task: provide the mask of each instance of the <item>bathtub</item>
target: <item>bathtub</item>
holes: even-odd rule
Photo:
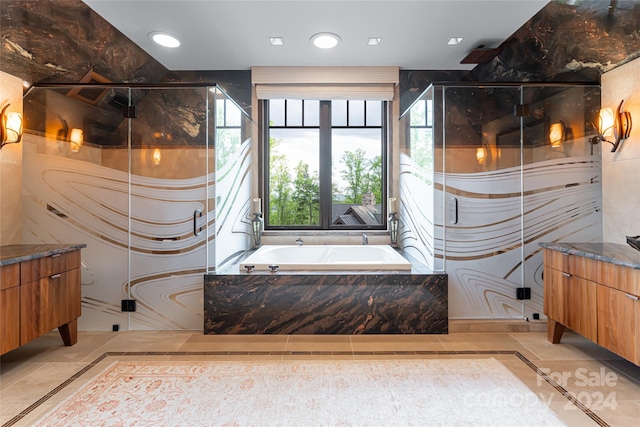
[[[244,270],[246,266],[252,266],[257,271],[265,270],[269,271],[272,265],[278,266],[278,271],[302,270],[307,271],[347,270],[345,271],[358,270],[411,271],[411,263],[389,245],[305,245],[299,246],[295,245],[267,245],[259,248],[240,263],[240,269]]]

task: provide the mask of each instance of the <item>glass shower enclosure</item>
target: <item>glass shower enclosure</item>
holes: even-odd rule
[[[594,145],[595,123],[600,106],[600,87],[592,85],[566,84],[454,84],[431,85],[401,117],[401,164],[400,193],[403,209],[401,213],[401,244],[407,252],[434,270],[447,272],[449,279],[449,318],[528,318],[543,317],[543,259],[539,241],[597,242],[602,238],[600,145]]]
[[[120,330],[201,330],[203,323],[203,276],[233,255],[249,248],[251,234],[248,217],[250,202],[250,118],[218,85],[167,84],[163,85],[83,85],[45,84],[32,87],[24,98],[25,130],[23,153],[23,243],[84,243],[88,246],[82,250],[82,316],[79,320],[80,330],[110,330],[117,325]],[[123,312],[123,300],[136,300],[135,312]]]

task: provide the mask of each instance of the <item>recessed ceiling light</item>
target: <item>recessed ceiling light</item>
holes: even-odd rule
[[[457,45],[464,39],[461,37],[452,37],[448,40],[447,45]]]
[[[318,33],[312,36],[310,40],[316,47],[324,49],[329,49],[334,47],[341,42],[341,38],[337,34],[322,32],[324,33]]]
[[[284,45],[284,38],[282,37],[269,37],[269,38],[271,45],[277,46],[281,46]]]
[[[175,48],[179,47],[181,43],[177,37],[168,33],[162,32],[152,32],[147,35],[156,43],[162,46],[171,48]]]
[[[378,46],[381,42],[382,37],[369,37],[368,40],[367,45],[372,46]]]

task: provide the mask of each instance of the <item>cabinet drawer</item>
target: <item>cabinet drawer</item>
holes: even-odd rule
[[[0,266],[0,289],[6,289],[21,285],[20,284],[20,263],[16,263],[14,264]]]
[[[21,263],[21,283],[23,284],[31,282],[73,269],[79,268],[81,259],[79,250],[73,251],[25,261]]]
[[[22,285],[20,295],[21,325],[20,336],[22,345],[80,316],[81,308],[81,285],[80,268],[59,273],[51,276]]]
[[[572,275],[590,280],[595,280],[597,267],[600,262],[594,259],[584,257],[561,252],[559,251],[545,249],[545,254],[544,265],[555,270],[561,271]]]
[[[605,262],[598,262],[596,272],[597,282],[607,286],[636,296],[640,296],[640,270]]]

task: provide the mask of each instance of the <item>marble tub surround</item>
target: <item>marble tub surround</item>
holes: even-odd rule
[[[640,252],[635,250],[626,244],[604,243],[588,243],[540,242],[539,246],[569,254],[580,256],[618,265],[635,269],[640,269]]]
[[[86,247],[86,244],[18,244],[16,245],[12,245],[0,246],[0,265],[8,265],[30,260],[73,251]]]
[[[423,275],[419,274],[339,273],[310,274],[255,273],[248,274],[218,275],[205,275],[204,292],[204,334],[444,334],[448,333],[448,276],[444,274]]]

